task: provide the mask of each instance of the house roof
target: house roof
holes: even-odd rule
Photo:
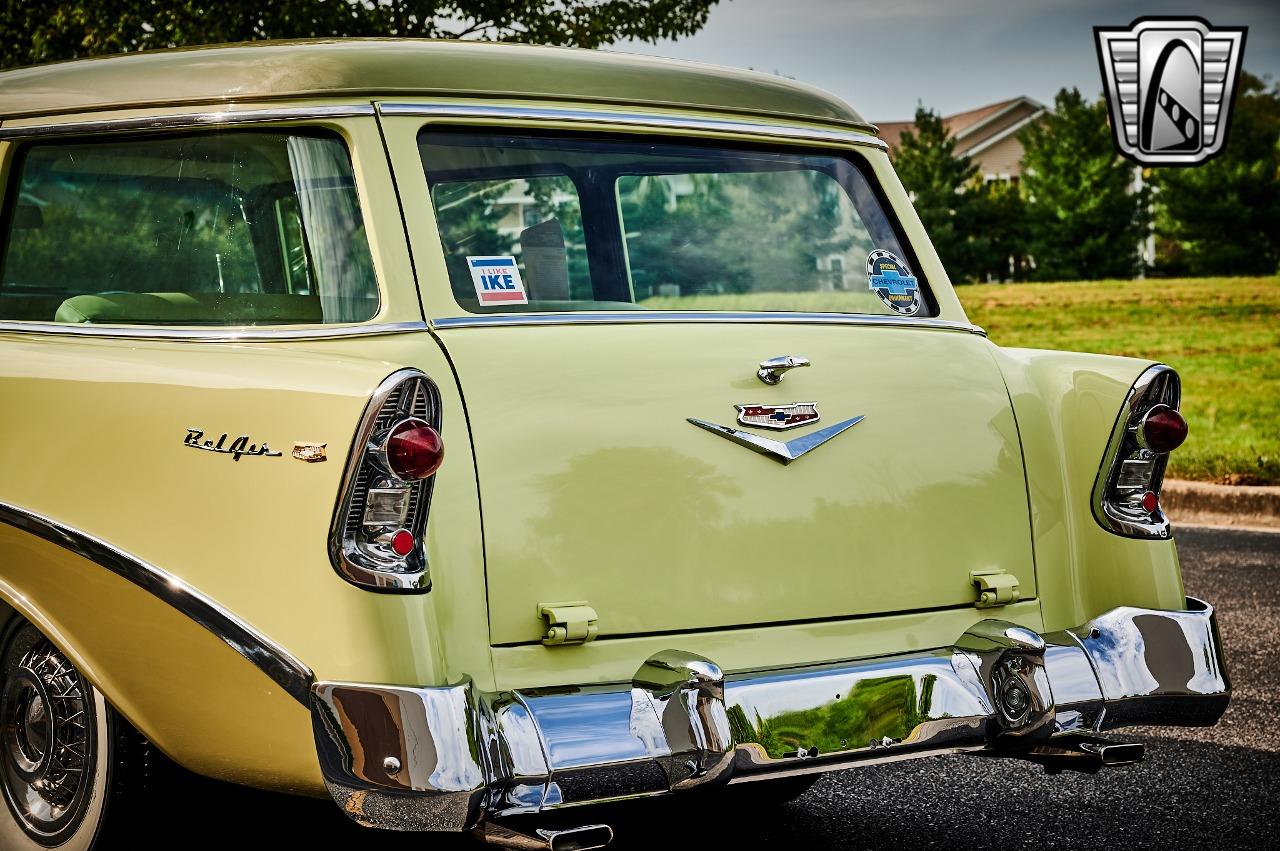
[[[998,124],[998,119],[1020,106],[1027,106],[1031,115],[1037,115],[1047,109],[1041,104],[1028,96],[1020,96],[941,118],[943,125],[950,135],[958,140],[957,153],[964,153],[975,146],[982,146],[1020,127],[1019,123],[993,131],[993,135],[989,138],[983,135],[984,128]],[[913,121],[877,123],[881,138],[888,144],[891,150],[895,149],[900,143],[903,132],[915,126]]]
[[[408,39],[341,39],[259,43],[143,52],[24,68],[0,73],[0,119],[177,104],[225,104],[298,98],[487,97],[605,103],[610,105],[722,111],[870,129],[862,117],[842,100],[821,90],[774,75],[621,53],[479,42]]]
[[[973,131],[989,120],[1017,104],[1031,99],[1023,97],[1016,97],[943,118],[943,123],[951,134],[958,137]]]
[[[914,127],[914,122],[904,121],[900,122],[880,122],[876,123],[879,133],[880,138],[889,146],[890,150],[894,150],[899,146],[903,132]]]

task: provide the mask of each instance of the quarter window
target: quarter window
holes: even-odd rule
[[[4,242],[0,259],[0,319],[85,324],[200,325],[274,325],[363,322],[378,310],[378,292],[347,149],[334,134],[233,131],[159,136],[124,140],[32,144],[18,155],[3,217]]]

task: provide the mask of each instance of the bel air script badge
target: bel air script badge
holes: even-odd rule
[[[737,421],[740,425],[778,430],[785,430],[816,422],[820,419],[815,402],[798,402],[784,405],[746,404],[734,406],[738,412]]]
[[[247,435],[241,435],[228,443],[228,434],[224,433],[215,441],[203,439],[204,433],[202,429],[188,428],[183,444],[192,448],[223,454],[230,454],[235,462],[244,456],[282,457],[282,452],[272,451],[265,441],[260,444],[250,443]]]

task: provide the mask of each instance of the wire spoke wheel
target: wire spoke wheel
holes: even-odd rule
[[[98,740],[97,710],[90,687],[77,670],[53,645],[33,630],[20,632],[5,653],[0,696],[0,783],[7,806],[28,837],[46,848],[60,845],[76,833],[88,809],[94,783]]]

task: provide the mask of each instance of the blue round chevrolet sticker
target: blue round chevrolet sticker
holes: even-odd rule
[[[918,282],[905,262],[887,250],[877,249],[869,254],[867,260],[867,272],[870,289],[895,313],[905,315],[914,315],[920,308],[920,303]]]

